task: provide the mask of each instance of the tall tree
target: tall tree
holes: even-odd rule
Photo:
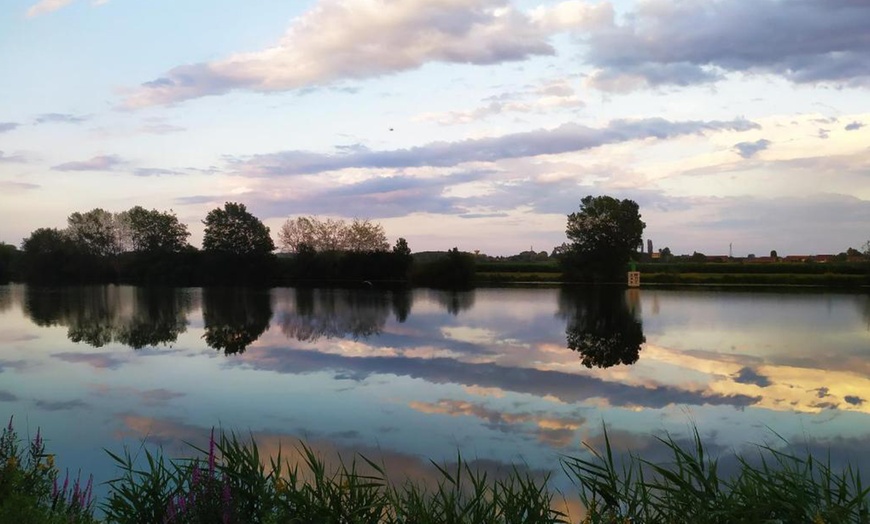
[[[285,251],[298,253],[303,245],[308,246],[318,252],[346,251],[351,252],[372,252],[387,251],[389,246],[382,226],[367,219],[355,219],[350,223],[337,219],[321,219],[315,216],[309,216],[286,220],[278,234],[280,243]]]
[[[344,234],[344,249],[348,251],[357,252],[382,252],[389,250],[389,245],[383,228],[379,223],[374,223],[367,219],[359,219],[355,218],[347,227]]]
[[[68,217],[68,223],[67,234],[80,250],[86,253],[99,256],[110,256],[119,254],[127,248],[124,241],[126,237],[125,225],[119,216],[100,208],[96,208],[85,213],[75,212]]]
[[[621,200],[608,196],[587,196],[582,199],[579,211],[568,215],[566,234],[571,243],[569,253],[561,259],[568,274],[582,279],[601,280],[620,280],[624,275],[628,263],[640,245],[645,224],[641,219],[638,204],[630,199]]]
[[[210,211],[203,222],[205,226],[203,245],[203,250],[220,252],[238,255],[265,255],[271,253],[275,247],[268,228],[256,217],[248,212],[244,204],[228,202],[221,208],[217,208]]]
[[[187,240],[189,233],[186,225],[180,222],[175,214],[170,212],[160,212],[155,209],[147,210],[140,206],[136,206],[120,214],[120,221],[124,224],[131,249],[140,252],[180,252],[187,246]]]

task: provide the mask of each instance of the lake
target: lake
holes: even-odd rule
[[[863,294],[580,288],[502,288],[457,292],[426,290],[168,289],[104,286],[43,289],[0,285],[0,414],[5,422],[11,415],[21,436],[41,428],[61,467],[93,474],[102,483],[118,473],[105,452],[159,445],[172,457],[188,453],[186,442],[202,445],[213,426],[255,436],[264,451],[291,450],[301,439],[325,456],[363,454],[385,464],[392,477],[432,478],[430,459],[442,463],[461,457],[497,474],[513,463],[540,474],[553,472],[556,487],[570,489],[560,472],[559,456],[584,454],[583,442],[600,446],[605,423],[613,446],[655,460],[663,452],[654,437],[688,438],[695,424],[713,455],[723,455],[723,469],[734,465],[729,454],[762,444],[830,454],[836,464],[848,460],[866,470],[870,457],[870,296]]]

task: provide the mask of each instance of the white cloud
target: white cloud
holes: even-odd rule
[[[262,51],[236,54],[219,61],[178,66],[160,78],[145,83],[128,94],[124,104],[128,108],[177,103],[184,100],[242,89],[263,92],[283,91],[330,84],[340,80],[369,78],[418,68],[429,62],[466,63],[482,65],[524,60],[534,56],[551,55],[556,52],[547,39],[554,33],[612,16],[605,7],[587,8],[577,2],[569,2],[552,8],[526,13],[515,9],[508,0],[421,0],[397,2],[389,0],[320,0],[314,8],[294,20],[278,44]]]
[[[584,107],[584,103],[579,97],[568,80],[564,79],[558,79],[543,83],[535,89],[511,93],[504,93],[495,97],[491,97],[485,105],[469,110],[460,110],[436,113],[424,113],[415,118],[422,121],[433,121],[443,125],[463,124],[477,121],[496,115],[508,113],[527,113],[534,112],[541,113],[556,109]]]
[[[27,17],[31,18],[34,17],[56,11],[72,3],[75,0],[42,0],[30,7],[27,12]]]
[[[31,18],[56,11],[69,5],[76,0],[41,0],[41,1],[31,6],[26,13],[27,18]],[[100,6],[108,3],[111,0],[92,0],[91,5],[94,6]]]
[[[68,162],[54,166],[50,169],[60,171],[108,171],[113,169],[118,166],[127,163],[116,155],[104,155],[102,156],[96,156],[88,160]]]

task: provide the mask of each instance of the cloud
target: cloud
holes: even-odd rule
[[[22,155],[18,155],[8,156],[2,151],[0,151],[0,163],[26,162],[26,158]]]
[[[758,373],[753,369],[749,367],[744,367],[732,378],[735,382],[743,384],[753,384],[763,388],[771,385],[771,381],[765,376]]]
[[[553,109],[582,107],[586,105],[579,99],[573,86],[566,80],[562,79],[544,83],[537,88],[516,92],[509,92],[487,98],[488,103],[475,109],[444,112],[440,113],[424,113],[415,120],[434,121],[442,125],[464,124],[484,119],[496,115],[507,113],[543,113]]]
[[[186,127],[163,123],[155,123],[142,126],[140,129],[141,132],[149,134],[157,134],[159,135],[175,133],[186,131]]]
[[[77,124],[82,123],[88,120],[88,117],[84,116],[78,116],[70,114],[58,113],[46,113],[37,116],[35,119],[35,124],[58,123],[66,123]]]
[[[712,131],[745,131],[759,128],[758,124],[742,119],[727,121],[670,121],[660,118],[635,120],[615,120],[601,129],[568,122],[552,129],[542,129],[494,137],[471,139],[455,142],[435,142],[407,149],[384,151],[365,150],[346,154],[332,155],[298,151],[291,151],[253,156],[235,163],[242,175],[265,176],[309,174],[350,168],[387,168],[391,169],[427,166],[436,167],[450,167],[469,162],[494,162],[499,160],[576,152],[606,145],[644,139],[665,139],[683,135],[694,135]]]
[[[348,374],[360,378],[375,374],[384,374],[418,378],[434,384],[458,384],[468,386],[487,387],[539,396],[551,396],[570,403],[579,402],[592,398],[605,398],[611,406],[661,408],[672,404],[748,406],[758,402],[761,398],[738,394],[723,395],[713,392],[691,391],[666,385],[652,385],[638,386],[612,382],[589,375],[499,365],[492,363],[469,363],[447,358],[375,357],[352,357],[291,349],[258,347],[248,349],[243,359],[235,360],[229,365],[240,365],[281,373],[302,374],[325,370]]]
[[[746,159],[753,157],[755,154],[768,148],[772,141],[765,139],[761,139],[753,142],[742,142],[735,144],[734,149],[740,156]]]
[[[4,181],[0,181],[0,192],[7,194],[16,194],[39,189],[41,186],[37,184],[22,182]]]
[[[530,433],[534,435],[541,441],[550,445],[560,447],[567,447],[574,443],[576,431],[587,422],[584,416],[561,416],[543,411],[512,413],[491,409],[481,404],[466,401],[442,399],[435,403],[431,403],[414,401],[409,404],[411,408],[426,414],[441,414],[453,416],[471,416],[484,420],[483,425],[488,428],[506,433]]]
[[[72,3],[75,0],[41,0],[41,1],[31,6],[28,10],[26,15],[30,18],[56,11]]]
[[[101,156],[96,156],[88,160],[68,162],[54,166],[50,169],[58,171],[109,171],[120,165],[127,163],[116,155],[103,155]]]
[[[69,5],[76,0],[41,0],[29,8],[26,14],[27,18],[31,18],[56,11]],[[107,3],[111,0],[91,0],[91,6],[99,6]]]
[[[282,38],[272,47],[256,52],[236,54],[215,62],[182,65],[130,92],[123,104],[129,108],[177,103],[185,100],[239,90],[262,92],[286,91],[328,85],[342,80],[370,78],[415,69],[432,62],[485,65],[524,60],[534,56],[551,55],[556,53],[548,40],[553,33],[593,24],[611,15],[609,8],[587,7],[578,2],[566,2],[566,7],[525,13],[514,8],[509,0],[419,0],[412,2],[397,2],[390,0],[320,0],[312,9],[294,20]],[[573,16],[558,16],[563,11]]]
[[[63,353],[53,354],[52,356],[66,362],[75,363],[85,363],[97,369],[117,369],[127,361],[108,354],[96,353],[85,353],[65,352]]]
[[[160,168],[137,168],[133,170],[133,175],[140,177],[160,176],[169,175],[176,175],[183,174],[179,171]]]
[[[622,18],[622,24],[599,28],[588,37],[587,60],[598,69],[590,79],[590,85],[601,89],[620,91],[660,85],[687,85],[715,81],[728,72],[777,75],[797,84],[828,84],[840,86],[870,86],[870,55],[867,51],[867,28],[870,24],[870,3],[854,0],[791,0],[786,6],[778,0],[750,0],[673,2],[669,0],[649,0]]]
[[[861,122],[855,121],[851,123],[846,125],[844,129],[847,131],[851,131],[858,130],[867,125]]]
[[[4,390],[0,390],[0,402],[13,402],[18,400],[18,397],[12,393],[9,392]]]
[[[62,401],[53,401],[35,400],[36,407],[49,411],[56,411],[71,410],[79,408],[85,408],[89,405],[80,399],[74,399],[76,400]]]
[[[20,124],[13,122],[0,122],[0,133],[11,131],[15,129],[20,126]]]

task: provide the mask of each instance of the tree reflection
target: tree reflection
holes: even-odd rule
[[[324,290],[296,289],[294,308],[281,312],[280,319],[282,332],[288,337],[301,341],[315,341],[323,337],[330,338],[341,338],[349,336],[355,339],[364,338],[382,333],[392,305],[394,310],[399,308],[407,314],[411,306],[410,296],[400,299],[380,291],[370,290]],[[401,313],[396,313],[397,320]]]
[[[203,293],[203,314],[205,333],[203,337],[209,347],[222,351],[227,355],[241,353],[261,336],[269,326],[273,314],[270,291],[266,289],[239,288],[204,288]]]
[[[469,309],[473,307],[475,300],[475,290],[465,291],[457,291],[453,290],[437,291],[432,290],[435,300],[451,314],[456,316],[461,312]]]
[[[392,308],[394,316],[397,322],[404,323],[409,315],[411,311],[413,303],[413,295],[410,289],[403,288],[401,289],[396,289],[391,292]]]
[[[0,288],[0,312],[3,312],[11,308],[13,303],[12,296],[12,291],[10,286],[6,285],[2,285]]]
[[[596,367],[605,368],[620,364],[630,365],[638,360],[641,346],[645,341],[641,322],[636,314],[637,298],[630,300],[631,295],[623,289],[600,287],[566,288],[561,289],[559,296],[559,315],[567,320],[566,336],[568,348],[580,353],[582,364],[589,368]]]
[[[101,347],[116,342],[138,349],[149,346],[168,345],[177,341],[178,336],[186,330],[188,313],[192,307],[190,297],[184,292],[166,288],[146,288],[110,286],[91,286],[56,289],[27,286],[25,292],[24,311],[35,324],[42,326],[60,325],[68,327],[67,337],[74,342],[82,342],[95,347]]]

